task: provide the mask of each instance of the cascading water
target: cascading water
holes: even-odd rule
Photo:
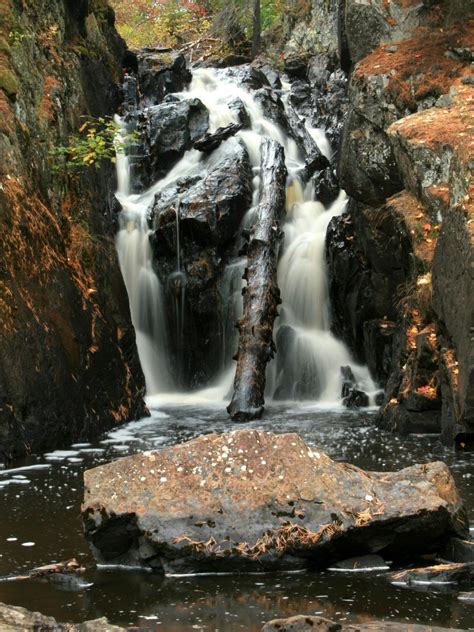
[[[288,172],[287,213],[284,225],[285,240],[278,269],[278,276],[283,302],[280,321],[276,330],[277,355],[268,370],[267,397],[278,399],[316,400],[333,406],[340,401],[342,381],[341,366],[350,365],[358,384],[367,392],[376,391],[366,368],[355,366],[346,347],[330,333],[329,305],[324,257],[324,245],[327,226],[333,216],[342,212],[345,205],[344,194],[327,210],[314,199],[311,185],[303,186],[300,176],[304,168],[296,143],[276,125],[265,117],[260,106],[251,94],[219,71],[200,69],[195,72],[188,92],[180,94],[179,98],[198,98],[209,109],[209,128],[211,132],[236,121],[236,112],[228,105],[238,97],[249,113],[250,127],[237,133],[237,137],[247,148],[253,172],[253,202],[243,221],[242,230],[251,226],[258,197],[261,137],[267,135],[280,142],[284,147]],[[189,176],[201,174],[201,153],[193,149],[188,151],[166,176],[142,194],[130,194],[130,165],[127,157],[119,156],[117,162],[119,187],[117,197],[122,206],[117,244],[121,267],[129,295],[132,317],[137,333],[137,341],[149,396],[175,391],[174,399],[182,399],[180,380],[170,369],[167,326],[163,304],[163,289],[153,269],[148,213],[155,196],[169,184]],[[201,396],[221,401],[229,395],[234,369],[232,357],[236,350],[238,337],[235,324],[242,311],[242,273],[245,267],[245,258],[238,256],[239,246],[236,242],[234,255],[225,268],[219,287],[221,344],[219,359],[220,376],[205,392],[190,394],[191,400]],[[183,324],[185,317],[186,276],[181,268],[181,246],[178,242],[176,268],[169,278],[175,299],[174,322],[180,353],[186,354],[183,343]],[[307,128],[324,154],[330,151],[322,131]],[[179,199],[176,203],[176,240],[180,236]]]

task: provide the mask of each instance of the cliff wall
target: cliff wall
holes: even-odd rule
[[[114,13],[103,0],[4,0],[0,7],[0,214],[2,229],[0,236],[0,461],[10,457],[62,445],[72,440],[88,438],[115,424],[144,413],[143,393],[144,382],[137,354],[127,298],[114,247],[114,165],[84,169],[76,178],[52,173],[50,151],[67,142],[69,134],[78,130],[85,114],[95,117],[114,114],[121,100],[119,85],[125,45],[114,29]]]

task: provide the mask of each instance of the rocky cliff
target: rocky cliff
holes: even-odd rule
[[[348,90],[349,105],[338,156],[338,171],[341,183],[351,199],[348,214],[334,220],[329,228],[327,249],[334,330],[344,339],[358,359],[366,362],[386,393],[379,417],[383,427],[401,432],[442,431],[445,441],[464,443],[474,430],[473,259],[473,232],[474,204],[472,181],[474,79],[472,72],[474,29],[474,3],[408,0],[347,0],[339,6],[339,37],[338,62],[351,68]]]
[[[80,128],[82,115],[101,116],[114,114],[122,98],[118,86],[125,46],[114,29],[114,14],[103,0],[6,0],[0,7],[0,213],[2,228],[0,239],[0,460],[84,438],[144,412],[142,375],[136,351],[127,298],[114,247],[114,219],[113,212],[114,170],[112,165],[85,169],[75,179],[51,173],[50,151],[66,142],[69,134]]]

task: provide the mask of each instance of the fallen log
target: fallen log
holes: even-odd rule
[[[317,170],[322,170],[329,167],[329,161],[322,153],[314,140],[308,131],[305,125],[304,119],[301,119],[292,107],[288,106],[286,110],[286,114],[288,123],[288,131],[305,157],[305,162],[306,180]]]
[[[243,316],[237,326],[240,332],[238,352],[235,357],[237,364],[234,386],[234,395],[227,409],[233,420],[244,421],[260,418],[264,409],[264,392],[266,380],[266,365],[273,356],[275,348],[273,340],[273,326],[277,313],[277,307],[281,302],[279,289],[277,283],[277,261],[278,247],[281,237],[280,222],[285,206],[285,186],[287,173],[284,160],[284,150],[278,142],[264,137],[261,147],[261,188],[256,221],[251,231],[247,252],[248,263],[243,278],[247,280],[247,285],[243,290]]]
[[[207,133],[201,138],[197,140],[194,144],[195,149],[204,153],[210,153],[219,147],[221,143],[237,133],[242,129],[242,125],[237,123],[232,123],[227,126],[218,128],[214,133]]]

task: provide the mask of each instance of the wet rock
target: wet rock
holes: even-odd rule
[[[218,148],[224,141],[233,136],[243,127],[240,124],[232,123],[227,126],[218,128],[215,132],[206,134],[200,139],[194,143],[194,148],[207,154]]]
[[[157,194],[150,212],[150,219],[153,231],[150,237],[156,269],[164,290],[163,307],[168,325],[167,337],[170,355],[173,359],[171,372],[181,376],[182,388],[196,388],[207,384],[222,367],[222,329],[221,314],[226,310],[220,292],[225,266],[234,249],[239,226],[252,201],[252,174],[248,155],[244,145],[235,138],[230,138],[211,154],[202,158],[202,176],[183,178],[169,185]],[[178,271],[178,232],[179,240],[180,270]],[[178,211],[179,223],[175,220]]]
[[[279,126],[284,130],[288,130],[288,123],[283,103],[277,93],[268,88],[261,88],[255,92],[253,96],[262,108],[264,115]]]
[[[357,409],[369,406],[369,399],[368,395],[364,392],[356,388],[352,388],[348,396],[344,398],[342,403],[346,408],[353,409]]]
[[[130,74],[126,74],[124,78],[123,87],[123,108],[125,113],[132,112],[136,110],[138,106],[139,102],[138,81],[136,77]]]
[[[304,119],[300,117],[292,107],[288,106],[286,110],[287,120],[287,130],[290,135],[295,141],[298,147],[305,159],[305,167],[306,179],[310,178],[316,170],[320,171],[329,168],[329,161],[321,151],[313,138],[308,131]]]
[[[143,111],[138,118],[138,130],[141,136],[142,145],[141,150],[142,155],[139,163],[135,171],[140,180],[142,188],[147,188],[152,184],[163,177],[182,157],[187,149],[191,149],[196,141],[205,135],[209,127],[209,113],[207,109],[199,99],[180,100],[151,107]]]
[[[2,632],[37,632],[41,629],[41,632],[118,632],[126,629],[124,628],[110,624],[106,618],[103,618],[78,624],[64,623],[58,623],[54,618],[45,616],[37,612],[33,612],[21,607],[7,605],[0,603],[0,625]]]
[[[356,380],[350,366],[343,366],[341,369],[341,373],[343,377],[343,382],[341,394],[343,398],[343,405],[350,409],[355,409],[369,406],[369,398],[366,393],[358,389]]]
[[[269,87],[269,82],[265,74],[259,69],[246,63],[246,65],[228,68],[222,71],[223,76],[231,78],[237,82],[237,84],[242,84],[246,89],[253,90],[258,90],[264,87]]]
[[[398,198],[393,197],[381,209],[372,209],[355,204],[349,206],[350,213],[332,219],[328,227],[326,242],[326,259],[328,264],[329,288],[332,316],[332,327],[335,334],[346,342],[358,361],[365,362],[371,357],[372,375],[383,385],[390,363],[389,358],[384,358],[384,346],[391,347],[390,336],[386,344],[384,337],[385,325],[388,321],[397,321],[399,314],[399,288],[414,276],[414,265],[413,248],[410,230],[398,206]],[[373,343],[377,337],[379,342],[377,347],[370,347],[367,343]]]
[[[474,564],[455,563],[449,564],[440,564],[432,566],[410,569],[396,572],[389,575],[390,581],[398,585],[404,585],[411,586],[431,584],[463,584],[470,583],[474,576]]]
[[[314,195],[315,199],[321,202],[325,207],[329,207],[338,197],[340,190],[340,184],[336,172],[330,167],[316,173],[312,179],[314,188]]]
[[[474,563],[474,542],[470,540],[462,540],[458,538],[451,538],[448,542],[444,550],[440,554],[441,559],[457,563]]]
[[[85,495],[82,510],[86,536],[98,561],[138,565],[161,571],[185,572],[224,569],[263,570],[282,568],[324,567],[351,554],[377,553],[392,556],[416,554],[438,550],[451,533],[463,537],[469,532],[465,512],[448,469],[443,463],[419,464],[394,473],[364,472],[353,466],[334,462],[324,454],[308,447],[296,434],[275,435],[253,429],[219,435],[206,435],[184,444],[132,456],[85,472]]]
[[[260,70],[265,76],[271,88],[275,90],[278,90],[282,88],[282,85],[279,72],[272,67],[267,64],[259,67]]]
[[[385,132],[375,128],[372,123],[352,108],[349,113],[344,129],[339,164],[339,173],[342,187],[351,197],[364,203],[376,206],[384,202],[389,197],[402,190],[403,186],[391,143]]]
[[[386,384],[391,370],[391,366],[394,336],[396,324],[388,319],[373,319],[365,322],[363,327],[365,359],[371,375],[381,387]]]
[[[252,197],[252,176],[248,154],[243,144],[236,139],[231,139],[207,161],[203,161],[203,176],[181,180],[170,185],[157,194],[151,211],[154,233],[151,239],[157,258],[167,251],[176,254],[177,241],[176,230],[176,213],[178,208],[179,215],[180,235],[184,252],[194,243],[203,246],[224,244],[234,237],[244,215],[250,206]]]
[[[367,555],[351,558],[338,562],[328,569],[328,570],[344,572],[365,572],[386,570],[390,569],[388,565],[382,557],[377,555]]]
[[[160,104],[166,95],[177,92],[182,92],[190,82],[192,78],[190,71],[186,68],[186,61],[184,56],[165,49],[144,49],[138,54],[139,70],[139,81],[142,105],[145,107]]]
[[[285,60],[284,69],[285,73],[292,79],[305,79],[307,74],[307,69],[308,63],[306,58],[298,57],[292,57]]]
[[[227,103],[228,107],[231,111],[235,113],[237,120],[238,124],[242,125],[242,128],[246,129],[251,127],[251,121],[250,116],[242,100],[238,96]]]
[[[306,105],[310,103],[311,93],[311,89],[309,83],[305,81],[298,80],[292,83],[291,87],[290,100],[291,104],[298,110]]]

